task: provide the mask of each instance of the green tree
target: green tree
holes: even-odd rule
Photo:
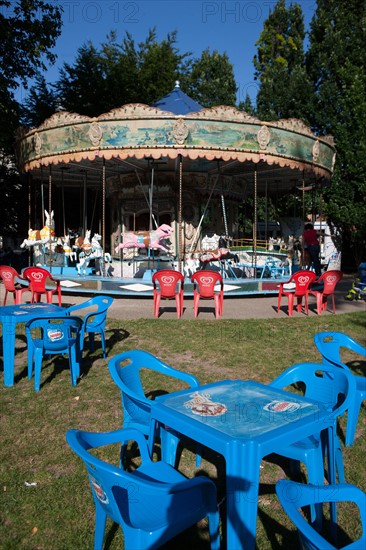
[[[21,110],[14,94],[21,84],[25,89],[28,84],[28,80],[36,76],[37,72],[55,61],[55,55],[52,50],[61,31],[61,20],[62,6],[42,0],[0,0],[0,149],[0,178],[2,197],[0,209],[1,229],[2,234],[24,231],[20,224],[26,220],[22,212],[26,211],[27,193],[24,192],[23,186],[16,170],[13,151],[14,135],[19,123]]]
[[[21,121],[23,125],[35,127],[39,126],[43,121],[51,116],[56,111],[59,106],[57,96],[55,92],[51,87],[47,85],[45,77],[39,73],[35,79],[35,85],[30,88],[29,93],[21,109]]]
[[[92,43],[90,40],[78,49],[74,65],[65,63],[60,70],[60,77],[55,86],[61,105],[68,111],[91,116],[95,116],[104,112],[105,82],[105,76],[101,59],[100,53]]]
[[[315,88],[314,107],[311,111],[310,116],[313,127],[317,133],[334,135],[337,152],[334,174],[330,185],[325,191],[325,210],[331,223],[342,233],[344,264],[350,264],[350,259],[347,255],[351,250],[356,266],[361,261],[366,259],[366,78],[366,55],[364,46],[366,42],[366,3],[353,0],[345,3],[340,0],[318,0],[318,6],[311,24],[310,45],[307,57],[308,71]]]
[[[131,35],[127,32],[121,44],[117,42],[116,32],[111,32],[98,50],[90,41],[79,48],[74,65],[65,64],[60,71],[60,78],[55,84],[62,106],[67,110],[91,116],[95,116],[128,103],[141,103],[150,104],[166,94],[173,88],[175,80],[187,71],[185,59],[189,54],[180,54],[176,46],[176,32],[168,34],[167,38],[158,43],[155,29],[151,29],[144,42],[136,45]],[[91,87],[90,75],[93,75]]]
[[[309,104],[311,100],[312,88],[306,73],[304,51],[303,45],[305,36],[305,30],[302,10],[299,4],[291,4],[287,9],[285,0],[279,0],[272,12],[264,23],[264,28],[256,44],[258,48],[257,55],[254,56],[255,77],[260,83],[260,88],[257,97],[257,116],[263,120],[274,120],[295,117],[308,121]]]
[[[193,61],[191,69],[187,78],[181,79],[182,87],[186,93],[204,107],[210,107],[220,105],[236,105],[236,100],[237,86],[234,78],[233,67],[226,53],[221,54],[216,50],[211,53],[209,48],[202,52],[201,57]]]
[[[26,88],[29,79],[35,77],[38,71],[46,68],[46,61],[52,64],[55,60],[55,55],[52,50],[61,31],[61,7],[43,0],[0,0],[0,117],[0,147],[5,148],[7,152],[11,152],[14,139],[14,132],[19,122],[19,106],[15,98],[14,92],[21,84]]]

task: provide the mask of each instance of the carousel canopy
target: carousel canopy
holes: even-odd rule
[[[106,177],[122,187],[136,185],[142,175],[149,175],[153,163],[158,164],[159,173],[175,178],[177,171],[177,158],[181,159],[184,173],[194,185],[195,174],[220,181],[220,192],[241,199],[252,193],[253,173],[258,175],[258,191],[276,195],[293,190],[300,185],[312,186],[316,180],[330,179],[336,154],[332,136],[318,137],[301,120],[293,119],[265,122],[233,107],[221,106],[205,109],[190,98],[177,85],[172,92],[151,106],[140,104],[129,104],[95,117],[90,117],[68,112],[57,112],[35,129],[20,129],[17,138],[17,158],[20,171],[30,173],[33,179],[42,179],[45,175],[44,167],[50,167],[53,182],[62,181],[63,185],[80,185],[80,181],[87,176],[88,185],[99,186],[103,166],[106,171]],[[200,178],[199,191],[205,193],[205,185]],[[212,189],[212,183],[206,188]]]
[[[192,99],[180,89],[179,83],[177,80],[175,87],[172,91],[162,98],[156,102],[151,105],[154,107],[156,107],[162,110],[171,112],[177,115],[186,115],[190,113],[201,111],[203,108],[201,105]]]

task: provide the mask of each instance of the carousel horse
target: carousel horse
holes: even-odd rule
[[[46,223],[41,230],[28,229],[28,238],[24,240],[20,246],[20,248],[30,248],[36,245],[43,244],[48,244],[50,241],[53,242],[55,241],[54,220],[54,212],[52,211],[50,215],[45,209]]]
[[[122,249],[137,248],[156,249],[160,249],[166,252],[170,252],[170,248],[161,241],[171,236],[173,230],[169,225],[163,224],[155,230],[135,233],[133,232],[129,232],[122,234],[123,238],[123,242],[116,247],[115,252],[118,253]]]
[[[71,237],[69,233],[68,235],[64,236],[62,242],[63,250],[66,258],[70,259],[70,261],[77,260],[77,253],[73,248],[70,243],[70,239]]]

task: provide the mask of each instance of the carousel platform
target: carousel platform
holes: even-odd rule
[[[64,292],[87,294],[102,294],[126,296],[136,296],[153,297],[152,274],[158,270],[163,269],[178,269],[177,263],[171,258],[148,259],[144,257],[123,262],[115,261],[104,265],[103,276],[95,273],[95,266],[90,267],[79,276],[76,267],[43,266],[53,274],[53,276],[61,281],[61,285]],[[206,268],[221,272],[224,282],[224,290],[226,295],[236,296],[249,295],[278,294],[278,283],[288,281],[290,274],[289,269],[280,269],[269,262],[264,265],[254,267],[250,264],[215,261],[206,264]],[[185,282],[184,287],[186,296],[193,296],[193,285],[190,279],[193,272],[185,272]]]

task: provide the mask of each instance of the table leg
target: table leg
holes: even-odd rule
[[[3,345],[4,378],[4,385],[9,387],[14,385],[14,368],[15,346],[16,336],[15,326],[12,322],[6,321],[2,323]]]
[[[230,449],[227,459],[227,468],[226,472],[227,482],[227,550],[254,550],[255,548],[259,485],[260,477],[260,467],[261,457],[259,456],[258,449],[251,444],[247,446],[241,445],[236,449]]]

